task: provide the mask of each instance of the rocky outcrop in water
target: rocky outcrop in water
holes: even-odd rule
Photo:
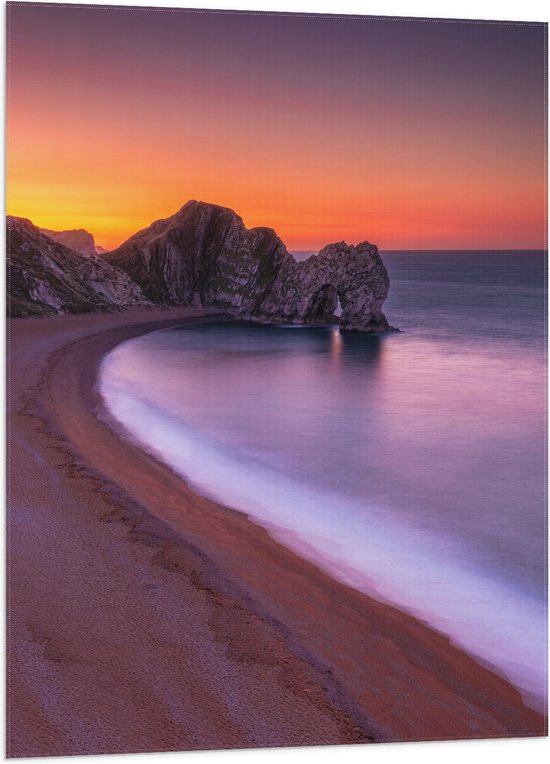
[[[343,242],[329,245],[303,262],[297,262],[291,257],[285,258],[269,293],[260,306],[261,315],[267,319],[297,323],[332,322],[339,301],[341,310],[340,325],[343,329],[376,332],[385,331],[390,328],[381,308],[389,289],[389,280],[386,270],[376,247],[367,242],[352,246]]]
[[[53,315],[65,313],[96,312],[133,308],[150,305],[143,295],[138,285],[123,271],[112,266],[94,254],[85,257],[44,234],[27,219],[9,216],[7,220],[7,291],[8,313],[11,317]]]
[[[389,279],[376,247],[367,242],[352,246],[342,243],[329,245],[318,254],[301,263],[296,262],[274,231],[268,228],[247,229],[239,216],[230,209],[191,200],[172,217],[158,221],[133,236],[117,249],[105,255],[104,259],[127,272],[152,302],[165,305],[198,305],[225,309],[239,316],[258,320],[300,323],[320,323],[334,320],[334,312],[339,300],[342,311],[340,321],[342,328],[363,331],[384,331],[390,328],[381,308],[389,290]]]

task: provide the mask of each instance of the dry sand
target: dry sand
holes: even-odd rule
[[[8,756],[125,752],[545,735],[547,719],[524,706],[518,692],[506,681],[457,649],[446,638],[408,615],[341,585],[276,542],[243,514],[194,495],[180,477],[123,438],[99,415],[102,403],[93,386],[101,357],[125,338],[206,315],[197,308],[166,311],[11,320],[9,349],[8,682]]]

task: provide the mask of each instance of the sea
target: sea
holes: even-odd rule
[[[530,706],[543,711],[547,695],[546,334],[546,251],[443,251],[381,252],[392,283],[383,311],[397,332],[374,336],[340,332],[338,326],[273,326],[233,321],[191,324],[150,334],[119,344],[103,361],[98,385],[110,414],[130,436],[189,481],[195,491],[243,511],[284,544],[338,580],[416,616],[449,637],[459,647],[512,681]]]

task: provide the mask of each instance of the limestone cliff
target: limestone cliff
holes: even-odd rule
[[[84,237],[85,231],[56,233],[79,234],[73,243],[82,245],[80,254],[45,234],[23,218],[8,218],[8,307],[11,316],[38,315],[123,309],[143,305],[199,305],[223,309],[243,318],[272,322],[325,323],[334,321],[337,304],[341,307],[340,325],[344,329],[371,332],[387,331],[390,327],[381,309],[389,290],[388,275],[376,247],[366,241],[354,247],[345,243],[331,244],[304,262],[296,262],[274,231],[268,228],[247,229],[239,216],[230,209],[191,200],[173,216],[156,222],[133,236],[117,249],[99,257],[91,252],[83,256],[93,244]]]
[[[191,200],[172,217],[158,221],[133,236],[117,249],[105,255],[103,259],[127,272],[152,302],[167,305],[186,305],[193,304],[226,309],[239,316],[259,320],[301,323],[320,323],[334,320],[334,312],[339,299],[342,311],[340,322],[342,328],[363,331],[384,331],[390,328],[381,308],[389,290],[389,279],[376,247],[366,242],[353,247],[344,243],[328,245],[318,254],[301,263],[296,262],[274,231],[268,228],[247,229],[240,217],[230,209]]]
[[[98,312],[150,305],[139,288],[126,273],[110,265],[94,254],[85,257],[44,234],[27,219],[9,216],[7,220],[7,291],[8,313],[11,317],[50,315],[65,313]]]
[[[272,285],[284,258],[289,256],[283,243],[270,228],[246,229],[241,218],[230,209],[192,201],[170,218],[158,221],[133,236],[117,249],[104,255],[105,260],[127,271],[152,301],[169,305],[193,304],[226,308],[241,314],[255,314]]]

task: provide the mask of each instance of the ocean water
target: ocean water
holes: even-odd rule
[[[261,326],[239,322],[193,325],[152,333],[121,344],[104,359],[98,384],[110,413],[134,438],[187,479],[198,492],[245,511],[280,540],[336,578],[410,612],[451,637],[455,643],[511,680],[533,708],[543,709],[546,692],[546,449],[545,252],[383,252],[392,287],[384,309],[391,324],[403,331],[380,336],[340,333],[337,327]]]

